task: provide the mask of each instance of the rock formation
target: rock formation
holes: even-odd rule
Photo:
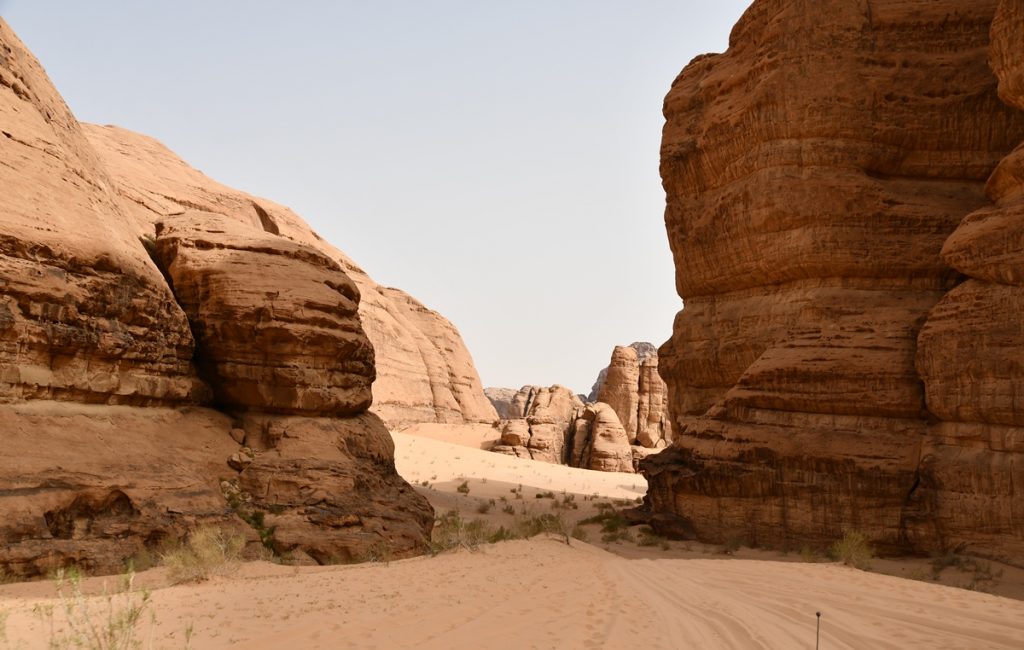
[[[156,223],[155,257],[166,274],[195,332],[201,374],[211,385],[216,403],[228,409],[257,409],[274,413],[337,416],[355,415],[366,410],[372,401],[371,387],[374,377],[374,352],[360,324],[357,309],[359,294],[356,286],[332,259],[313,249],[211,213],[187,211],[182,215]]]
[[[375,371],[373,349],[359,321],[357,284],[335,258],[307,241],[282,234],[306,227],[250,201],[217,194],[183,205],[166,194],[143,195],[123,174],[112,174],[31,54],[0,19],[0,231],[0,425],[5,453],[0,457],[0,569],[23,577],[40,575],[71,562],[93,572],[121,571],[127,558],[206,523],[229,527],[296,559],[323,562],[356,558],[374,546],[387,545],[397,557],[421,551],[432,524],[432,508],[395,473],[392,442],[382,421],[367,411]],[[151,172],[156,187],[178,177],[181,168],[125,164],[140,185]],[[149,160],[125,144],[122,161]]]
[[[566,445],[569,428],[584,405],[571,390],[563,386],[556,385],[549,388],[532,386],[525,386],[513,396],[509,408],[510,419],[502,424],[502,436],[494,451],[557,464],[566,463]]]
[[[491,451],[540,461],[602,471],[634,472],[633,455],[628,437],[615,412],[609,405],[601,403],[586,404],[567,387],[556,385],[549,388],[530,386],[523,387],[510,401],[508,409],[511,418],[502,422],[502,432],[498,443]]]
[[[224,216],[267,234],[276,235],[316,250],[336,262],[356,285],[360,293],[359,312],[362,325],[377,354],[373,410],[394,430],[419,422],[453,423],[493,422],[499,418],[486,398],[471,357],[456,328],[441,315],[429,309],[401,290],[378,285],[343,252],[321,239],[298,215],[282,205],[238,191],[209,179],[152,138],[111,126],[83,125],[88,139],[114,179],[114,190],[124,211],[133,217],[139,232],[151,233],[155,223],[192,209]]]
[[[666,387],[658,373],[657,352],[650,343],[634,343],[629,346],[618,346],[614,349],[609,366],[602,370],[594,389],[599,392],[599,401],[586,401],[563,386],[542,387],[526,386],[517,391],[501,388],[489,388],[484,391],[501,416],[501,436],[493,451],[520,457],[602,471],[634,472],[638,462],[656,448],[663,448],[671,439],[671,429],[666,408]]]
[[[642,365],[649,358],[657,355],[657,348],[652,344],[648,342],[634,342],[628,346],[636,352],[638,363]],[[592,387],[591,391],[585,399],[588,402],[594,402],[599,400],[599,394],[608,374],[609,368],[607,366],[600,371],[596,380]]]
[[[508,419],[512,417],[511,412],[511,404],[513,399],[519,391],[509,388],[485,388],[483,392],[495,409],[499,419]]]
[[[597,401],[610,405],[618,416],[627,434],[630,443],[647,448],[664,447],[671,439],[671,429],[665,396],[668,389],[658,373],[658,357],[656,351],[637,347],[651,345],[644,343],[635,343],[630,346],[615,346],[609,365],[602,372],[604,378],[599,384]]]
[[[1021,168],[1024,115],[1020,110],[1022,2],[943,0],[931,3],[756,0],[733,30],[727,53],[695,58],[678,77],[665,101],[661,173],[667,196],[665,220],[677,271],[677,289],[685,304],[659,357],[677,437],[669,449],[640,463],[650,485],[645,505],[657,529],[719,542],[732,538],[779,546],[808,543],[824,546],[852,527],[867,532],[880,550],[928,552],[956,548],[1018,561],[1024,551],[1024,508],[1013,487],[1024,482],[1021,397],[1024,332],[1020,323]]]
[[[570,455],[568,459],[571,466],[594,470],[633,473],[634,469],[633,456],[627,434],[614,410],[607,404],[599,402],[586,405],[578,415],[573,423],[567,443]]]

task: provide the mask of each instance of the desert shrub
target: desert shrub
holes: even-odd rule
[[[491,508],[491,504],[487,502],[480,502],[477,507],[477,512],[481,514],[487,514]]]
[[[494,543],[516,539],[520,538],[518,534],[513,529],[501,526],[493,532],[489,538],[489,543]]]
[[[612,533],[628,527],[628,523],[622,515],[611,507],[605,508],[601,508],[602,504],[598,504],[599,509],[599,513],[590,517],[581,520],[579,524],[583,525],[594,524],[599,524],[603,533]]]
[[[470,489],[468,484],[468,480],[465,480],[456,488],[459,493],[469,495]]]
[[[228,532],[214,526],[203,526],[192,531],[185,543],[169,550],[161,556],[162,564],[168,568],[171,581],[176,584],[186,582],[196,582],[205,580],[213,575],[223,573],[231,569],[240,558],[246,540],[240,535]]]
[[[354,559],[358,562],[375,562],[389,564],[394,555],[392,543],[386,540],[380,540],[371,545],[357,557]]]
[[[728,555],[734,555],[744,544],[744,539],[737,537],[733,537],[726,540],[721,549],[721,553]]]
[[[505,513],[511,515],[515,513],[515,508],[513,505],[509,504],[505,506],[504,506],[502,510]]]
[[[37,605],[34,610],[36,614],[49,630],[49,648],[56,650],[67,648],[83,648],[89,650],[124,650],[143,647],[139,629],[150,602],[149,591],[137,591],[133,589],[134,573],[129,571],[119,578],[117,590],[112,593],[105,588],[100,598],[89,598],[83,592],[81,586],[81,573],[73,569],[59,569],[54,576],[58,599],[57,604]],[[156,621],[150,616],[151,623]]]
[[[464,520],[457,510],[450,510],[435,521],[431,542],[431,549],[434,554],[444,551],[462,547],[474,550],[481,544],[488,541],[493,532],[486,522],[478,519],[470,521]]]
[[[635,542],[635,539],[631,531],[627,528],[623,528],[602,533],[601,540],[606,543],[621,541]]]
[[[874,555],[867,535],[861,531],[849,530],[844,533],[843,537],[832,544],[829,550],[829,555],[831,559],[842,562],[847,565],[863,570],[869,569],[871,559]]]
[[[589,536],[585,528],[577,524],[573,527],[571,535],[573,538],[583,542],[587,541]]]
[[[811,547],[805,544],[800,548],[799,554],[802,561],[813,563],[818,562],[820,558],[818,553]]]
[[[670,547],[667,540],[649,527],[645,526],[640,529],[637,539],[638,546],[651,547],[657,546],[664,550],[668,550]]]
[[[570,531],[566,522],[560,514],[548,513],[537,515],[520,520],[517,524],[517,529],[520,535],[524,538],[529,538],[544,533],[554,534],[563,537],[565,541],[568,545],[570,537]]]
[[[992,581],[1002,576],[1002,571],[993,572],[991,563],[980,560],[976,558],[961,555],[954,552],[947,552],[946,554],[933,559],[932,564],[932,578],[937,581],[945,569],[951,567],[963,572],[972,574],[972,581],[966,586],[971,589],[976,589],[979,584]]]
[[[546,492],[540,492],[535,495],[535,499],[555,499],[555,494],[551,490]]]

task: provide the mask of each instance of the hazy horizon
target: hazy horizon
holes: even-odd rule
[[[325,238],[347,253],[381,284],[400,287],[452,321],[465,339],[485,387],[561,383],[586,394],[616,344],[666,340],[681,302],[674,290],[674,270],[663,223],[664,198],[658,173],[662,99],[679,70],[697,54],[725,50],[731,28],[750,1],[698,2],[424,3],[298,3],[285,7],[267,2],[87,3],[0,0],[0,14],[36,55],[80,121],[122,126],[157,138],[211,178],[291,207]]]

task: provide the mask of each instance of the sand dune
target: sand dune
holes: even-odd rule
[[[195,648],[666,648],[814,648],[815,610],[823,611],[821,648],[1024,648],[1024,602],[869,573],[834,565],[784,563],[746,560],[628,560],[579,541],[570,546],[549,538],[501,543],[479,549],[392,563],[303,569],[259,563],[243,566],[235,575],[194,586],[169,587],[154,591],[152,605],[159,621],[153,632],[162,647],[182,647],[185,624],[193,624]],[[3,607],[11,612],[7,626],[14,647],[24,639],[26,648],[45,648],[45,629],[31,613],[32,599],[11,603],[9,586],[1,590]]]
[[[188,625],[194,631],[191,648],[325,648],[582,648],[814,648],[816,611],[822,611],[821,649],[902,648],[1024,648],[1024,601],[861,571],[835,564],[729,559],[674,542],[669,550],[614,543],[606,545],[615,553],[582,541],[535,537],[397,562],[325,567],[293,567],[257,562],[241,565],[230,574],[196,585],[168,586],[164,568],[140,573],[136,585],[153,589],[149,609],[158,620],[139,624],[142,636],[158,648],[183,648]],[[631,499],[644,490],[641,477],[593,472],[516,459],[438,440],[395,434],[398,469],[410,480],[430,482],[431,487],[418,486],[440,512],[455,507],[468,517],[491,498],[515,509],[515,516],[494,508],[481,517],[498,524],[524,513],[551,511],[562,500],[535,497],[549,491],[575,492],[577,508],[556,510],[571,521],[593,512],[600,501]],[[45,622],[32,608],[54,604],[54,585],[46,581],[0,586],[0,620],[6,617],[7,648],[46,648],[49,637]],[[88,592],[97,593],[114,578],[92,578],[84,582]],[[94,612],[102,612],[102,598],[88,602]],[[468,496],[455,490],[465,480],[471,490]],[[522,495],[510,494],[509,487],[522,484]],[[583,498],[596,493],[605,499]]]

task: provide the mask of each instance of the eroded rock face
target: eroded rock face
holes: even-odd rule
[[[374,371],[374,351],[360,325],[357,310],[359,295],[356,286],[332,259],[317,250],[249,227],[222,216],[196,210],[157,223],[155,252],[195,330],[202,373],[214,390],[216,403],[230,409],[316,416],[343,416],[359,414],[369,408]]]
[[[626,430],[623,427],[614,409],[608,404],[598,402],[586,405],[578,414],[572,426],[568,443],[571,451],[570,465],[591,470],[634,473],[633,454]]]
[[[512,419],[503,423],[501,439],[492,451],[557,464],[567,464],[566,444],[571,427],[584,404],[571,390],[563,386],[556,385],[551,387],[524,386],[513,396],[509,409]]]
[[[440,314],[429,309],[399,289],[380,286],[340,250],[321,239],[297,214],[279,204],[224,186],[200,173],[156,140],[117,127],[84,125],[85,133],[113,177],[120,203],[142,231],[151,233],[155,224],[190,209],[221,215],[269,235],[275,235],[312,248],[334,260],[356,285],[360,293],[359,312],[361,323],[376,352],[373,409],[391,429],[398,429],[420,422],[452,423],[493,422],[499,418],[487,398],[469,353],[456,328]]]
[[[668,413],[667,394],[667,386],[658,371],[658,356],[654,355],[641,363],[639,371],[637,410],[637,430],[634,444],[647,449],[661,448],[670,443],[672,438],[671,421]]]
[[[671,440],[671,429],[665,397],[668,389],[658,373],[658,354],[649,343],[635,343],[629,346],[617,346],[613,351],[610,363],[602,372],[603,380],[599,379],[598,401],[610,405],[616,413],[626,432],[630,443],[648,448],[663,447]]]
[[[373,351],[358,318],[359,290],[335,259],[314,246],[280,236],[295,224],[275,217],[254,202],[193,190],[211,202],[186,210],[168,196],[133,194],[137,187],[111,176],[33,57],[0,19],[0,290],[0,495],[0,570],[28,578],[71,563],[96,573],[121,572],[127,559],[207,523],[241,532],[255,546],[261,542],[307,560],[358,559],[375,547],[400,558],[423,551],[432,525],[432,508],[395,473],[390,437],[381,421],[367,411],[374,374]],[[138,165],[133,174],[153,173],[158,186],[177,176],[179,168]],[[272,516],[278,529],[264,528],[260,516]],[[249,220],[234,217],[236,210],[248,210]]]
[[[322,564],[365,560],[369,554],[403,557],[421,548],[433,525],[433,509],[395,472],[393,443],[385,424],[374,414],[368,412],[353,418],[294,417],[253,414],[245,415],[246,445],[256,451],[253,461],[238,472],[237,485],[252,505],[264,513],[264,526],[274,531],[270,544],[278,554],[302,553]]]
[[[1004,3],[994,25],[997,1],[948,0],[911,6],[895,1],[863,3],[756,1],[734,28],[727,53],[696,58],[678,77],[666,99],[661,171],[667,198],[665,220],[677,270],[677,289],[686,304],[658,358],[677,435],[671,448],[640,463],[650,485],[647,504],[659,529],[719,542],[735,537],[780,546],[797,542],[825,545],[852,527],[867,532],[881,549],[929,551],[966,545],[976,552],[1019,557],[1024,531],[1011,486],[1024,480],[1014,435],[1006,428],[1015,425],[1020,326],[1008,316],[1016,310],[1013,242],[1020,228],[1008,215],[1020,184],[1011,151],[1024,137],[1024,114],[1000,101],[987,58],[990,25],[994,39],[992,60],[1009,80],[1020,67],[1020,39],[1004,43],[1002,34],[1015,34],[1019,2]],[[1000,87],[1000,95],[1015,95],[1010,80]],[[961,284],[958,272],[977,278]]]
[[[923,381],[928,410],[944,422],[929,428],[922,451],[919,487],[912,496],[913,518],[907,532],[921,546],[937,538],[945,545],[967,544],[984,550],[995,549],[1019,558],[1024,550],[1023,505],[1014,493],[1024,475],[1024,406],[1024,325],[1020,316],[1024,301],[1024,143],[1000,161],[985,185],[985,194],[992,203],[966,216],[942,247],[942,260],[969,278],[944,296],[930,312],[918,336],[916,367]],[[1008,104],[1024,110],[1024,1],[1002,1],[992,24],[989,62],[999,82],[999,97]]]
[[[642,365],[646,360],[652,356],[656,356],[657,352],[657,347],[648,342],[633,342],[628,347],[632,348],[636,353],[638,362]],[[609,368],[607,366],[600,371],[596,380],[592,387],[591,391],[584,401],[591,402],[599,401],[599,395],[608,374]]]
[[[0,161],[0,220],[0,402],[28,399],[55,399],[102,403],[165,405],[200,400],[206,393],[189,366],[194,345],[187,321],[115,198],[111,181],[66,105],[51,85],[42,68],[4,22],[0,20]]]
[[[635,350],[630,347],[616,346],[613,351],[605,379],[598,393],[598,401],[609,405],[613,409],[629,437],[635,441],[637,429],[639,373],[639,361]]]
[[[180,538],[197,525],[208,524],[235,530],[256,544],[257,534],[235,516],[218,487],[219,477],[233,474],[224,461],[238,447],[226,433],[231,419],[210,409],[147,408],[83,404],[67,401],[39,400],[25,403],[0,405],[0,424],[5,452],[0,458],[0,480],[5,488],[0,494],[0,564],[8,574],[25,577],[44,576],[61,566],[78,565],[90,573],[111,573],[123,571],[127,559],[158,548],[163,540]]]

